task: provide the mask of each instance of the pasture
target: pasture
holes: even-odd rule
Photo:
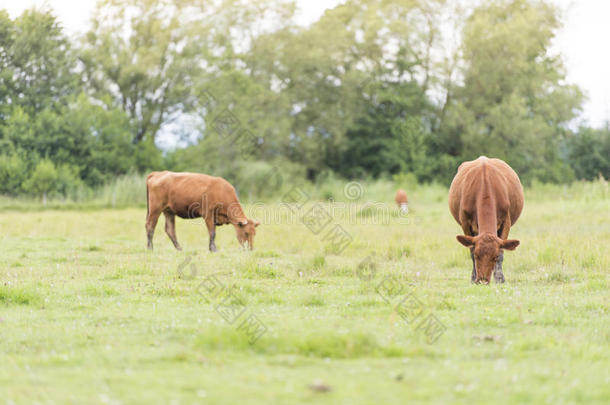
[[[218,254],[207,252],[208,235],[203,220],[177,220],[177,236],[185,251],[175,252],[160,220],[155,233],[155,251],[147,252],[144,226],[145,208],[82,210],[10,210],[0,213],[0,365],[0,398],[6,403],[73,403],[280,404],[312,402],[334,404],[474,403],[603,404],[610,398],[610,294],[610,194],[606,182],[526,189],[525,210],[509,236],[522,242],[516,251],[505,253],[504,270],[506,284],[471,285],[469,252],[454,239],[461,230],[448,212],[446,189],[421,186],[409,193],[409,213],[405,220],[398,215],[392,187],[376,195],[388,206],[365,206],[367,196],[332,210],[329,227],[341,224],[353,240],[341,253],[329,246],[325,230],[316,234],[278,203],[246,204],[246,209],[261,221],[253,252],[239,250],[232,227],[220,227],[217,232]],[[243,313],[231,324],[218,309],[225,291],[243,306]],[[266,330],[254,343],[241,322],[253,313]],[[431,340],[430,328],[420,323],[432,313],[445,331]],[[225,289],[214,299],[201,285],[212,276]],[[403,297],[411,297],[408,317],[395,305]],[[314,204],[309,202],[301,211],[302,215]],[[383,286],[392,279],[391,292]]]

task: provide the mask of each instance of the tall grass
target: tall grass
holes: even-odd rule
[[[561,185],[555,184],[547,184],[534,181],[531,186],[526,189],[526,196],[528,200],[537,201],[544,201],[549,199],[549,197],[558,200],[591,201],[596,200],[606,200],[610,198],[610,188],[607,180],[600,176],[596,181],[579,181],[568,184]]]
[[[131,174],[119,177],[109,184],[107,184],[98,190],[97,200],[102,205],[108,207],[116,207],[139,206],[146,204],[146,175]]]
[[[328,174],[314,184],[294,175],[287,175],[270,166],[257,167],[249,172],[228,180],[235,185],[241,201],[245,203],[262,203],[282,201],[288,194],[298,188],[310,201],[361,202],[393,203],[394,195],[398,187],[406,190],[410,201],[440,202],[447,198],[448,187],[436,183],[430,184],[417,184],[410,175],[395,176],[391,179],[348,181]],[[117,177],[112,181],[100,187],[93,189],[82,186],[71,192],[69,196],[51,198],[45,206],[40,199],[32,197],[18,197],[0,196],[0,209],[22,210],[59,209],[86,209],[142,207],[146,206],[146,175],[134,173]],[[580,181],[569,184],[548,184],[536,182],[525,188],[526,201],[545,201],[551,197],[555,200],[584,201],[610,200],[610,188],[607,180],[600,178],[592,182]]]
[[[79,186],[67,196],[50,198],[45,206],[39,198],[29,197],[18,197],[0,196],[0,209],[21,210],[60,209],[80,209],[113,208],[141,207],[146,205],[146,194],[145,175],[134,174],[121,175],[109,183],[97,188],[92,189],[85,186]]]

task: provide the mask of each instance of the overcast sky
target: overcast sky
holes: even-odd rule
[[[585,92],[588,98],[584,106],[583,120],[596,127],[601,126],[610,119],[610,55],[606,42],[610,36],[610,25],[607,20],[610,15],[610,0],[552,0],[565,10],[564,27],[559,34],[554,45],[554,50],[563,56],[567,69],[568,81],[579,85]],[[0,0],[0,8],[7,9],[12,18],[19,15],[26,7],[48,5],[55,11],[68,33],[74,35],[85,31],[88,26],[89,17],[97,0]],[[341,0],[297,0],[301,8],[298,22],[305,23],[315,20],[324,10],[337,4]]]

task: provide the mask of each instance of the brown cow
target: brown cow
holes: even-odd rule
[[[406,214],[408,211],[408,198],[406,193],[403,189],[399,189],[396,193],[395,200],[396,204],[397,204],[403,214]]]
[[[147,209],[146,227],[149,249],[153,248],[153,234],[158,219],[161,213],[165,214],[166,223],[165,230],[177,250],[182,250],[176,238],[175,225],[175,216],[188,219],[203,217],[209,232],[209,250],[213,252],[217,250],[215,244],[215,227],[226,224],[233,224],[236,230],[238,242],[243,246],[247,242],[250,249],[253,249],[253,239],[259,222],[247,218],[240,204],[233,186],[223,178],[194,173],[177,173],[164,171],[150,173],[147,178]]]
[[[523,189],[518,176],[510,166],[500,159],[490,159],[483,156],[475,160],[462,163],[451,185],[449,193],[449,208],[454,218],[461,226],[465,235],[458,235],[457,240],[465,246],[470,248],[473,264],[472,281],[478,283],[482,282],[488,284],[493,270],[495,281],[501,283],[505,281],[502,271],[503,249],[514,250],[519,244],[519,240],[507,240],[511,226],[515,224],[521,213],[524,202]]]

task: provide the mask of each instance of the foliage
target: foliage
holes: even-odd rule
[[[507,161],[526,182],[548,171],[552,173],[542,180],[560,182],[564,180],[560,166],[567,166],[559,160],[558,146],[566,131],[563,126],[573,118],[580,107],[582,96],[580,90],[574,86],[564,84],[565,74],[561,59],[549,52],[552,39],[560,25],[557,9],[545,2],[533,2],[522,0],[504,0],[481,6],[469,17],[464,27],[462,48],[465,62],[464,85],[455,91],[455,101],[449,107],[450,112],[445,125],[460,139],[461,147],[458,155],[465,160],[485,155],[501,158]]]
[[[38,195],[43,197],[44,204],[46,205],[47,194],[55,190],[59,184],[59,176],[56,168],[52,161],[44,159],[40,161],[33,171],[29,179],[24,182],[23,186],[25,190],[33,194]]]
[[[98,7],[92,21],[92,28],[85,36],[81,50],[80,57],[86,68],[86,77],[94,93],[99,97],[110,96],[117,107],[121,108],[130,118],[134,126],[133,143],[140,143],[148,137],[154,139],[162,125],[193,103],[189,89],[193,82],[193,76],[198,74],[198,64],[194,57],[202,51],[189,33],[193,25],[183,23],[187,13],[192,13],[189,2],[179,2],[144,0],[109,0],[98,2]]]
[[[155,0],[99,0],[87,33],[75,42],[68,38],[50,9],[29,9],[13,20],[0,9],[0,165],[1,193],[13,196],[32,192],[30,180],[41,161],[52,162],[61,180],[52,192],[65,197],[92,188],[101,189],[119,176],[162,169],[203,172],[226,177],[248,196],[277,193],[276,185],[263,184],[269,168],[279,167],[294,184],[326,182],[327,178],[381,179],[410,172],[420,182],[449,183],[460,163],[483,155],[502,158],[514,167],[526,184],[536,181],[560,183],[609,176],[609,130],[583,127],[573,132],[568,124],[579,114],[583,94],[567,81],[561,58],[550,47],[561,24],[559,9],[548,1],[508,0],[484,2],[468,11],[441,0],[406,1],[350,0],[333,7],[309,25],[297,25],[294,0],[220,0],[216,2]],[[456,49],[445,49],[449,35],[459,39]],[[454,31],[440,30],[450,22]]]
[[[580,128],[578,132],[569,138],[567,142],[568,155],[568,159],[575,174],[578,179],[592,180],[601,175],[604,179],[610,179],[610,126],[603,129]]]
[[[8,195],[18,195],[22,190],[22,183],[27,179],[28,170],[26,162],[17,154],[13,154],[11,155],[0,155],[0,193]]]
[[[28,9],[22,15],[11,21],[4,10],[0,10],[0,66],[2,70],[0,78],[0,103],[4,105],[5,114],[7,104],[18,106],[28,114],[36,114],[45,109],[54,109],[61,105],[67,96],[79,85],[78,76],[74,71],[76,60],[72,47],[55,16],[51,12]]]
[[[339,172],[350,178],[366,177],[367,175],[378,177],[384,174],[395,174],[401,172],[417,172],[422,168],[426,155],[426,138],[431,136],[424,124],[424,110],[426,106],[425,97],[416,83],[409,83],[402,85],[397,85],[384,89],[370,109],[366,116],[359,119],[346,133],[347,145],[339,165],[335,166]]]

